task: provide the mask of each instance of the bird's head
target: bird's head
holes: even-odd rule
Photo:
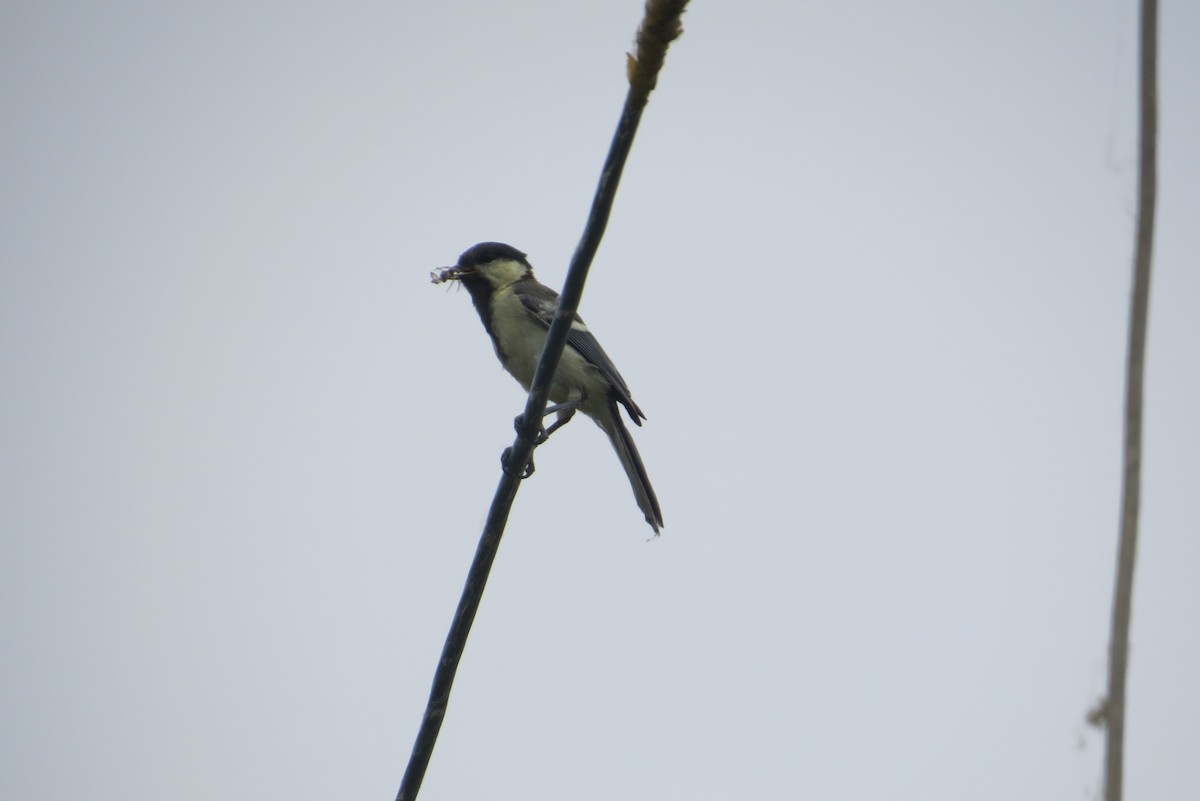
[[[509,245],[496,242],[484,242],[470,248],[461,254],[456,264],[431,274],[435,284],[456,280],[461,281],[469,288],[476,287],[500,288],[532,276],[532,268],[526,258],[526,254]]]

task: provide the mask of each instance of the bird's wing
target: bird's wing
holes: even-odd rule
[[[634,422],[640,425],[640,420],[644,415],[632,400],[627,385],[610,358],[606,354],[595,337],[588,329],[577,313],[567,336],[567,345],[573,348],[589,363],[596,367],[612,386],[616,399],[625,406]],[[525,308],[543,325],[548,329],[554,318],[558,305],[559,293],[533,280],[519,282],[513,290]]]

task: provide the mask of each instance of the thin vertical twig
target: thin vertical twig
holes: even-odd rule
[[[1157,50],[1158,0],[1142,0],[1140,31],[1140,86],[1139,197],[1126,381],[1123,486],[1117,568],[1112,615],[1112,633],[1108,691],[1103,713],[1107,733],[1105,763],[1105,801],[1122,801],[1123,782],[1126,699],[1133,586],[1138,534],[1142,449],[1143,398],[1157,176]]]
[[[669,44],[682,33],[680,19],[688,0],[647,0],[645,15],[638,31],[635,55],[630,55],[627,64],[630,87],[600,178],[584,231],[570,263],[555,319],[551,325],[524,412],[524,423],[519,429],[508,458],[507,469],[502,472],[463,592],[438,662],[424,716],[397,795],[397,801],[413,801],[417,797],[447,709],[451,687],[519,486],[519,479],[530,460],[549,395],[551,381],[563,351],[570,326],[579,303],[588,272],[608,222],[620,178],[644,108],[654,87]]]

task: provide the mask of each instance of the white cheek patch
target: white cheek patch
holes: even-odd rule
[[[500,288],[510,285],[523,278],[526,272],[526,267],[519,262],[511,259],[501,259],[488,264],[481,272],[493,287]]]

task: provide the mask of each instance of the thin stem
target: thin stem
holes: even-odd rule
[[[1157,181],[1156,151],[1157,131],[1157,44],[1158,0],[1143,0],[1141,20],[1139,204],[1129,336],[1126,393],[1123,488],[1118,559],[1113,609],[1108,692],[1104,712],[1107,735],[1105,766],[1105,801],[1121,801],[1123,794],[1123,766],[1129,643],[1140,502],[1144,373]]]

